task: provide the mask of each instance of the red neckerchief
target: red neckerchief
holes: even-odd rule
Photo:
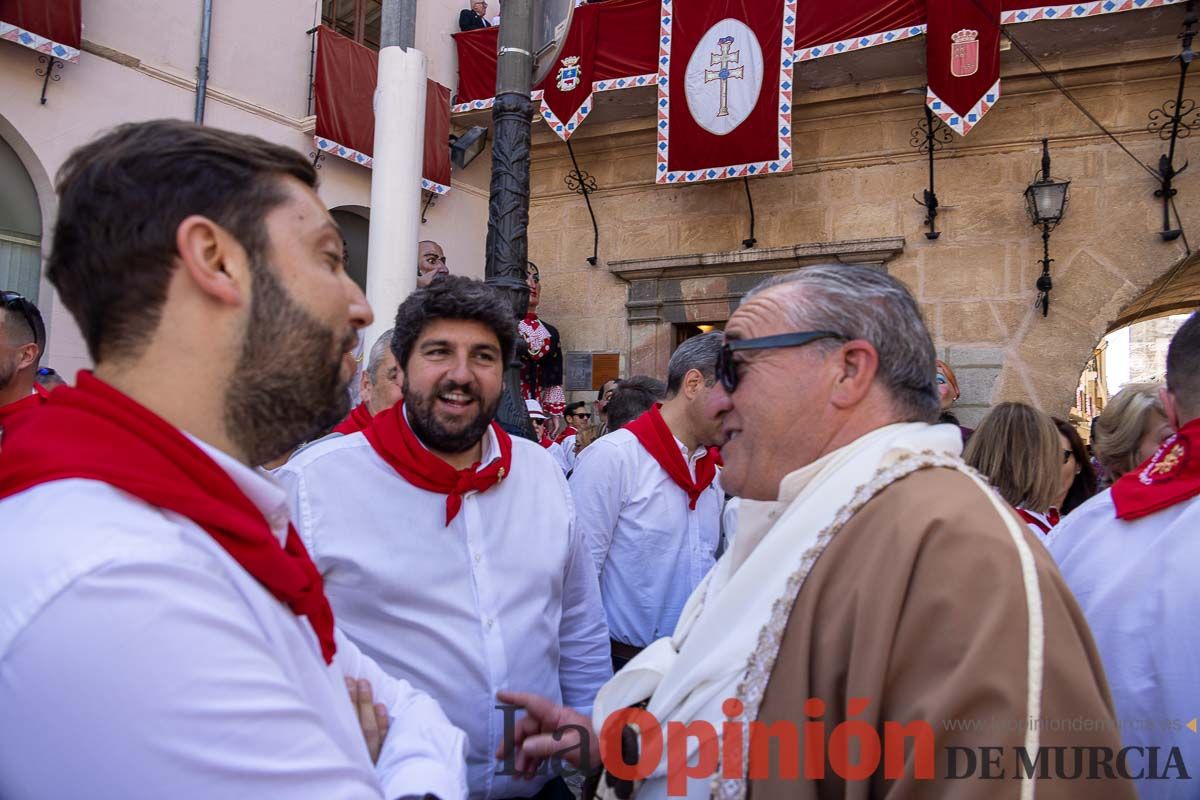
[[[657,403],[634,421],[625,426],[637,439],[668,475],[688,496],[690,509],[694,510],[698,499],[702,493],[713,481],[719,461],[719,448],[709,447],[707,454],[696,461],[696,478],[693,480],[677,441],[662,417],[660,410],[662,403]]]
[[[35,383],[33,393],[19,400],[0,407],[0,428],[3,428],[9,418],[24,411],[39,408],[45,404],[50,395],[49,391],[39,383]]]
[[[570,436],[578,434],[578,430],[572,426],[567,426],[564,430],[555,440],[557,443],[561,444]]]
[[[457,470],[425,448],[410,427],[403,410],[403,404],[398,403],[389,409],[381,412],[363,432],[375,451],[408,482],[424,490],[446,495],[446,526],[450,524],[461,508],[463,495],[470,491],[484,492],[502,480],[510,473],[512,444],[510,436],[493,421],[491,428],[499,444],[500,455],[481,470],[478,462],[468,468]]]
[[[1200,417],[1186,424],[1175,434],[1163,442],[1155,455],[1135,470],[1122,476],[1112,487],[1112,495],[1118,518],[1125,520],[1134,520],[1175,505],[1200,494]]]
[[[347,435],[360,431],[369,426],[372,421],[372,416],[367,407],[365,401],[356,406],[344,420],[333,428],[332,432]]]
[[[539,443],[542,447],[547,449],[551,447],[554,443],[556,442],[544,434],[540,437]]]
[[[1049,524],[1025,509],[1016,507],[1016,511],[1023,521],[1036,527],[1041,531],[1043,535],[1048,535],[1052,527],[1057,523],[1057,519],[1051,519],[1049,514],[1046,518],[1050,520]]]
[[[86,371],[80,371],[76,388],[62,386],[52,393],[39,413],[24,415],[6,430],[3,454],[0,458],[0,499],[47,482],[75,478],[103,481],[154,506],[186,516],[205,531],[270,593],[298,616],[306,616],[317,636],[326,663],[331,663],[336,651],[333,614],[323,590],[323,581],[294,528],[290,526],[285,547],[281,546],[262,513],[214,460],[171,424]]]

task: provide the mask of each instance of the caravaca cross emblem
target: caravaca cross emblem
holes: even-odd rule
[[[740,51],[730,51],[735,38],[729,35],[718,39],[719,52],[710,54],[710,65],[718,67],[718,69],[704,71],[704,82],[709,83],[715,80],[720,81],[720,100],[719,109],[716,116],[728,116],[728,81],[733,78],[744,79],[744,65],[731,68],[731,64],[740,64]]]
[[[963,29],[951,35],[952,40],[950,69],[952,76],[960,78],[967,77],[975,74],[979,67],[979,53],[978,30]]]
[[[580,82],[580,69],[578,65],[580,60],[580,56],[570,56],[562,59],[560,68],[557,74],[557,88],[563,92],[570,92],[579,86]]]

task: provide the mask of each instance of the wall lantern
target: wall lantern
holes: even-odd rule
[[[1042,143],[1042,167],[1040,177],[1028,186],[1024,193],[1027,211],[1034,225],[1041,226],[1043,245],[1042,273],[1035,284],[1039,293],[1035,305],[1040,305],[1044,316],[1048,316],[1049,294],[1053,287],[1050,271],[1049,242],[1051,231],[1061,222],[1066,210],[1070,181],[1056,180],[1051,177],[1048,139],[1043,138]]]
[[[449,137],[452,164],[460,169],[464,169],[484,150],[487,140],[487,129],[480,126],[473,126],[460,136],[453,135]]]

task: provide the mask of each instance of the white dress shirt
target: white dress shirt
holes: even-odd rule
[[[445,799],[465,797],[465,739],[431,698],[386,675],[340,634],[334,664],[326,666],[312,627],[269,593],[206,532],[184,516],[157,508],[100,481],[73,479],[42,484],[0,502],[0,764],[0,796],[8,800],[55,797],[197,800],[245,798],[393,798],[430,792]],[[287,533],[286,492],[266,477],[198,441],[261,511],[282,543]],[[376,701],[388,706],[391,723],[377,766],[372,764],[342,676],[369,679]]]
[[[1197,577],[1200,554],[1200,496],[1130,522],[1117,519],[1110,490],[1105,490],[1066,515],[1045,541],[1087,619],[1101,657],[1125,747],[1161,747],[1157,759],[1160,772],[1166,764],[1170,747],[1179,747],[1192,780],[1137,780],[1136,785],[1141,800],[1195,800],[1196,771],[1200,768],[1200,738],[1184,726],[1200,712],[1200,582]],[[1130,756],[1130,772],[1147,769],[1148,751]]]
[[[718,475],[698,498],[695,510],[690,510],[688,497],[629,430],[621,428],[598,439],[581,452],[569,483],[577,510],[577,526],[587,542],[600,577],[601,592],[612,638],[628,644],[641,647],[673,632],[686,600],[714,564],[719,541],[723,496]],[[709,457],[703,446],[690,455],[679,439],[675,440],[694,478],[697,460]]]
[[[611,675],[608,638],[596,575],[586,548],[573,529],[573,509],[561,470],[540,445],[514,436],[510,474],[486,491],[465,494],[460,511],[448,527],[445,523],[446,495],[413,487],[379,456],[361,432],[320,442],[298,454],[276,474],[289,486],[298,528],[322,574],[341,629],[388,672],[405,678],[437,699],[453,722],[468,733],[468,787],[475,800],[533,795],[547,779],[530,781],[494,774],[501,769],[494,756],[504,734],[504,714],[496,708],[499,689],[535,692],[589,714],[596,692]],[[484,439],[483,465],[498,457],[498,445],[490,428]]]

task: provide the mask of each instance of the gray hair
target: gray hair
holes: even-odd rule
[[[860,265],[829,264],[812,266],[764,280],[746,295],[747,299],[777,288],[788,293],[785,306],[788,322],[798,330],[828,330],[845,338],[865,340],[875,348],[879,357],[877,379],[889,390],[898,411],[911,421],[934,422],[941,411],[936,384],[935,350],[917,303],[903,283],[878,269]],[[830,351],[839,345],[826,341],[816,343]]]
[[[369,352],[367,364],[365,370],[369,378],[372,385],[376,384],[378,377],[378,369],[386,353],[389,351],[394,329],[389,329],[379,336],[379,337],[372,346]]]
[[[670,358],[668,365],[666,397],[674,397],[681,389],[686,374],[693,369],[699,371],[703,376],[707,385],[711,385],[715,378],[715,366],[723,344],[723,333],[716,331],[690,338],[680,344]]]

